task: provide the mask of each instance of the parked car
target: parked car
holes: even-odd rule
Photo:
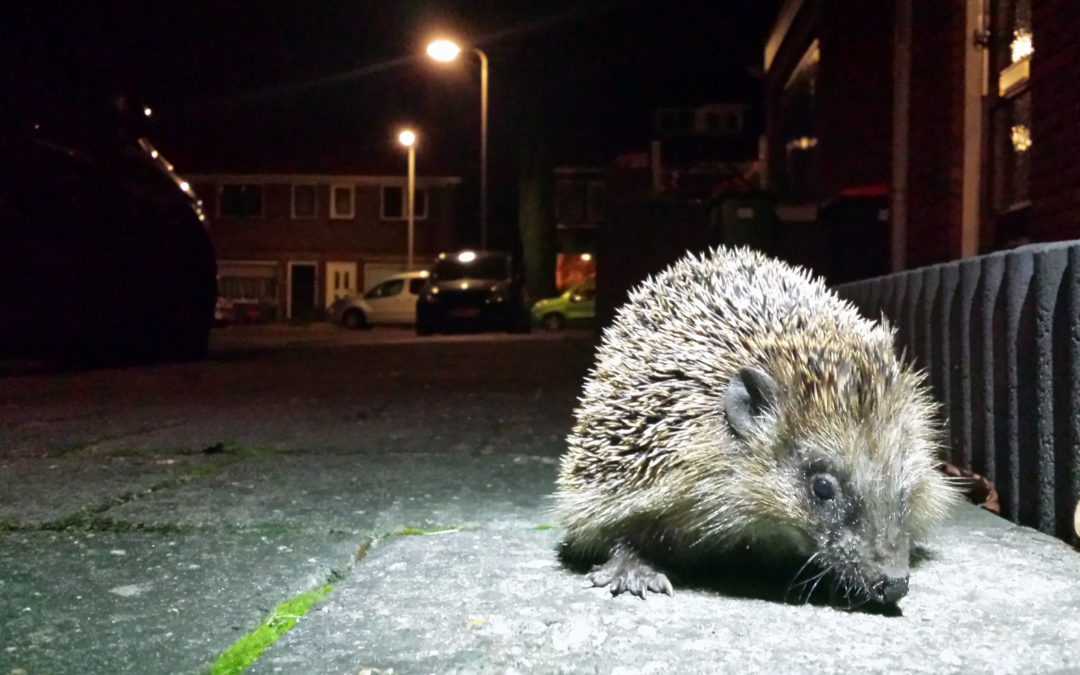
[[[457,252],[440,254],[431,269],[427,284],[417,302],[416,329],[418,334],[425,335],[458,327],[496,328],[509,331],[528,331],[529,324],[521,275],[511,255],[507,252],[463,250]]]
[[[398,273],[377,284],[362,295],[354,295],[336,300],[329,309],[329,320],[351,329],[365,328],[381,324],[398,324],[411,325],[416,323],[417,300],[428,279],[428,270]]]
[[[129,128],[97,121],[81,126],[61,117],[0,122],[0,251],[5,252],[0,277],[0,354],[99,362],[193,359],[205,355],[217,295],[216,262],[199,199],[143,135]]]
[[[219,295],[216,302],[214,310],[214,326],[219,327],[227,326],[235,321],[235,304],[233,300]]]
[[[539,300],[532,306],[531,313],[533,325],[541,326],[550,331],[556,331],[568,326],[590,326],[595,320],[595,278],[590,278],[573,286],[558,296]]]

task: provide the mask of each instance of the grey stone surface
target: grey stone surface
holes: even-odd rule
[[[53,523],[76,514],[93,514],[115,505],[119,501],[143,495],[154,489],[180,482],[200,472],[210,470],[223,461],[219,458],[203,455],[134,457],[114,457],[95,460],[52,458],[42,461],[24,459],[0,461],[0,527],[27,527]]]
[[[548,498],[591,346],[587,340],[458,336],[428,342],[403,335],[332,332],[323,327],[307,338],[300,329],[229,333],[235,344],[205,363],[69,373],[25,370],[0,381],[0,673],[196,673],[203,669],[282,601],[332,580],[336,588],[255,664],[254,672],[315,673],[394,669],[394,673],[513,672],[667,673],[809,671],[1013,672],[1080,671],[1074,643],[1080,632],[1080,555],[1059,542],[968,507],[937,536],[933,558],[916,569],[900,617],[788,603],[679,585],[674,598],[612,598],[557,563]],[[354,557],[374,533],[382,536],[359,562]],[[398,535],[404,528],[453,530],[421,535]]]
[[[549,456],[374,453],[347,456],[310,453],[302,455],[274,455],[246,458],[201,481],[193,482],[112,508],[107,514],[112,521],[159,526],[163,525],[260,527],[268,525],[378,535],[409,529],[495,527],[522,528],[551,524],[548,508],[558,460]]]
[[[1012,525],[972,507],[964,507],[931,545],[935,557],[917,567],[899,616],[726,596],[713,591],[677,588],[674,597],[611,597],[606,591],[583,587],[582,578],[557,565],[553,552],[558,537],[554,531],[479,531],[392,539],[370,553],[349,579],[309,613],[302,623],[265,653],[252,673],[356,673],[367,667],[402,673],[550,673],[869,672],[1046,672],[1058,669],[1080,669],[1080,657],[1069,645],[1080,632],[1080,558],[1060,542]]]
[[[145,532],[0,532],[0,673],[89,673],[100,674],[194,673],[206,670],[232,643],[256,627],[268,611],[287,598],[325,583],[332,570],[347,570],[361,542],[347,536],[286,533],[231,532],[218,530],[196,534]]]

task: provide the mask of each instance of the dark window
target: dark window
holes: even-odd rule
[[[382,193],[382,217],[385,219],[400,219],[405,217],[405,199],[404,195],[405,191],[402,187],[396,186],[384,186]]]
[[[780,184],[780,191],[785,199],[791,201],[806,201],[815,199],[818,195],[818,186],[816,122],[816,95],[819,55],[818,43],[815,39],[802,57],[784,87],[781,96],[779,116],[782,147],[777,149],[780,159],[780,170],[776,177]]]
[[[331,188],[332,192],[331,207],[331,217],[337,219],[348,219],[354,217],[353,204],[353,190],[352,186],[346,185],[336,185]]]
[[[220,196],[220,215],[227,217],[261,217],[263,212],[262,186],[245,184],[228,184],[220,186],[219,192]]]
[[[995,211],[1000,213],[1025,204],[1029,199],[1029,181],[1031,158],[1031,94],[1029,90],[1016,96],[1003,99],[994,111],[993,136],[994,155],[993,178],[993,199]]]
[[[1036,139],[1032,137],[1032,100],[1029,80],[1031,55],[1034,49],[1031,18],[1031,0],[994,0],[992,5],[990,53],[989,58],[996,83],[991,92],[991,125],[989,137],[991,158],[990,199],[993,215],[993,231],[988,238],[993,248],[1008,247],[1028,240],[1030,189],[1031,148]]]
[[[407,188],[402,186],[387,186],[382,187],[382,218],[388,220],[403,219],[407,218]],[[427,201],[426,188],[414,188],[414,218],[423,219],[427,217]]]
[[[294,185],[292,193],[292,214],[293,218],[312,218],[316,216],[315,193],[315,185]]]
[[[587,198],[586,185],[579,180],[568,178],[559,180],[557,186],[557,201],[556,208],[557,222],[562,225],[577,226],[584,222],[587,214]]]
[[[601,181],[589,181],[587,191],[587,220],[592,224],[603,222],[604,218],[606,191],[605,183]]]

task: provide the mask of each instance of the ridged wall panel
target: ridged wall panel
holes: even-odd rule
[[[940,406],[951,462],[989,478],[998,492],[1003,517],[1076,543],[1072,517],[1080,496],[1080,241],[1021,247],[1021,248],[839,286],[836,290],[871,319],[885,318],[896,328],[897,350],[923,370]]]

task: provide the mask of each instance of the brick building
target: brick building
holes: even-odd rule
[[[407,179],[402,176],[295,174],[200,174],[187,177],[204,203],[218,260],[219,292],[234,301],[242,315],[255,310],[262,319],[314,318],[338,296],[368,288],[389,275],[405,269],[407,256]],[[417,176],[415,194],[414,265],[425,265],[440,251],[455,247],[456,191],[461,179],[449,176]]]
[[[901,270],[1027,243],[1080,237],[1080,168],[1074,158],[1080,145],[1080,87],[1075,87],[1075,71],[1080,65],[1080,14],[1068,0],[951,0],[943,3],[908,0],[786,0],[781,6],[765,49],[768,185],[786,207],[815,217],[818,208],[853,195],[887,195],[892,267]]]

